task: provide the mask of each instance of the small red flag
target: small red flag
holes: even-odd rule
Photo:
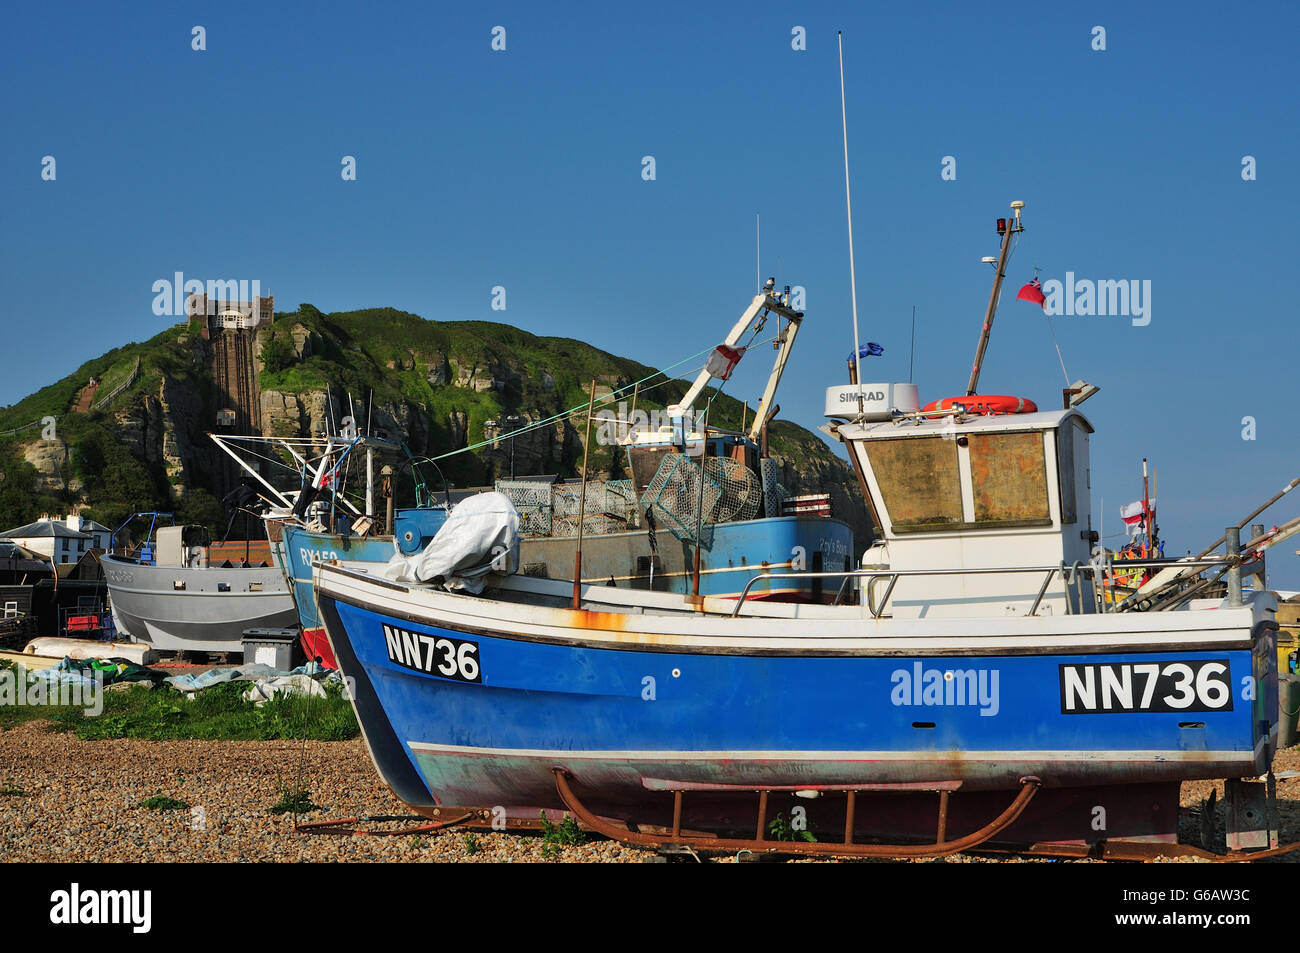
[[[1045,308],[1045,296],[1038,278],[1036,276],[1032,281],[1022,286],[1017,295],[1017,298],[1034,302]]]

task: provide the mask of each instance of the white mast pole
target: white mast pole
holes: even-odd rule
[[[844,150],[846,190],[852,309],[854,340],[854,357],[858,390],[858,404],[859,414],[863,412],[862,380],[859,347],[859,338],[852,222],[851,199],[847,137],[847,127],[842,46],[842,31],[836,31],[839,50],[839,60],[841,95],[842,126]]]

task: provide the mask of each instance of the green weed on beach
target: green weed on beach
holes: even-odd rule
[[[0,705],[0,731],[34,720],[48,721],[54,731],[73,731],[81,740],[105,740],[123,738],[155,740],[205,739],[212,740],[272,740],[299,739],[337,741],[359,737],[359,729],[350,703],[337,688],[327,687],[327,697],[277,696],[259,708],[241,698],[249,683],[234,682],[215,685],[190,698],[168,686],[151,689],[142,685],[104,692],[102,713],[91,716],[80,706]]]

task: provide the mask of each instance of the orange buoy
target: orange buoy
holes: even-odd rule
[[[957,405],[962,405],[969,414],[995,415],[1038,412],[1037,404],[1026,398],[1003,395],[972,395],[946,398],[929,403],[922,408],[923,413],[953,410]]]

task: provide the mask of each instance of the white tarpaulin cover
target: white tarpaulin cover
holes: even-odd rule
[[[409,582],[441,580],[447,589],[461,589],[477,595],[484,587],[489,571],[507,575],[517,571],[519,552],[519,515],[510,499],[504,493],[490,492],[470,497],[456,505],[445,523],[421,553],[413,556],[394,555],[382,573],[385,578]]]

